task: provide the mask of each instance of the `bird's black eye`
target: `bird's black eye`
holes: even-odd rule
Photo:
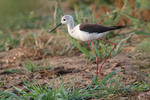
[[[66,19],[63,19],[63,21],[66,21]]]

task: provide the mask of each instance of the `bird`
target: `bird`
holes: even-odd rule
[[[89,41],[91,44],[92,48],[94,51],[96,59],[97,71],[97,76],[98,74],[101,78],[102,76],[101,71],[104,64],[107,60],[111,54],[114,49],[116,48],[117,44],[103,38],[103,36],[109,33],[110,31],[119,29],[127,27],[125,26],[127,25],[113,26],[105,26],[98,24],[96,24],[82,23],[75,26],[74,24],[74,20],[72,16],[70,15],[65,15],[61,18],[61,22],[54,27],[53,29],[48,31],[50,33],[52,32],[62,25],[65,24],[67,25],[69,35],[77,40],[84,41]],[[95,50],[94,45],[92,41],[93,40],[97,40],[99,39],[105,41],[113,45],[113,48],[112,49],[101,63],[100,68],[99,65],[99,60]]]

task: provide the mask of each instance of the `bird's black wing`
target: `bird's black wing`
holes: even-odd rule
[[[126,27],[127,26],[109,26],[109,27],[96,24],[80,24],[80,30],[83,31],[90,33],[101,33],[109,31],[118,29]]]

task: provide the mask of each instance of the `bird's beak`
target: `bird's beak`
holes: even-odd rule
[[[61,23],[57,25],[56,26],[56,27],[51,30],[48,31],[49,33],[55,30],[60,26],[63,24]]]

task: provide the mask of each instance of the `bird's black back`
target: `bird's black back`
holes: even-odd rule
[[[90,33],[101,33],[113,30],[120,29],[125,27],[127,26],[110,26],[106,27],[108,26],[104,26],[97,24],[80,24],[80,30],[83,31]]]

